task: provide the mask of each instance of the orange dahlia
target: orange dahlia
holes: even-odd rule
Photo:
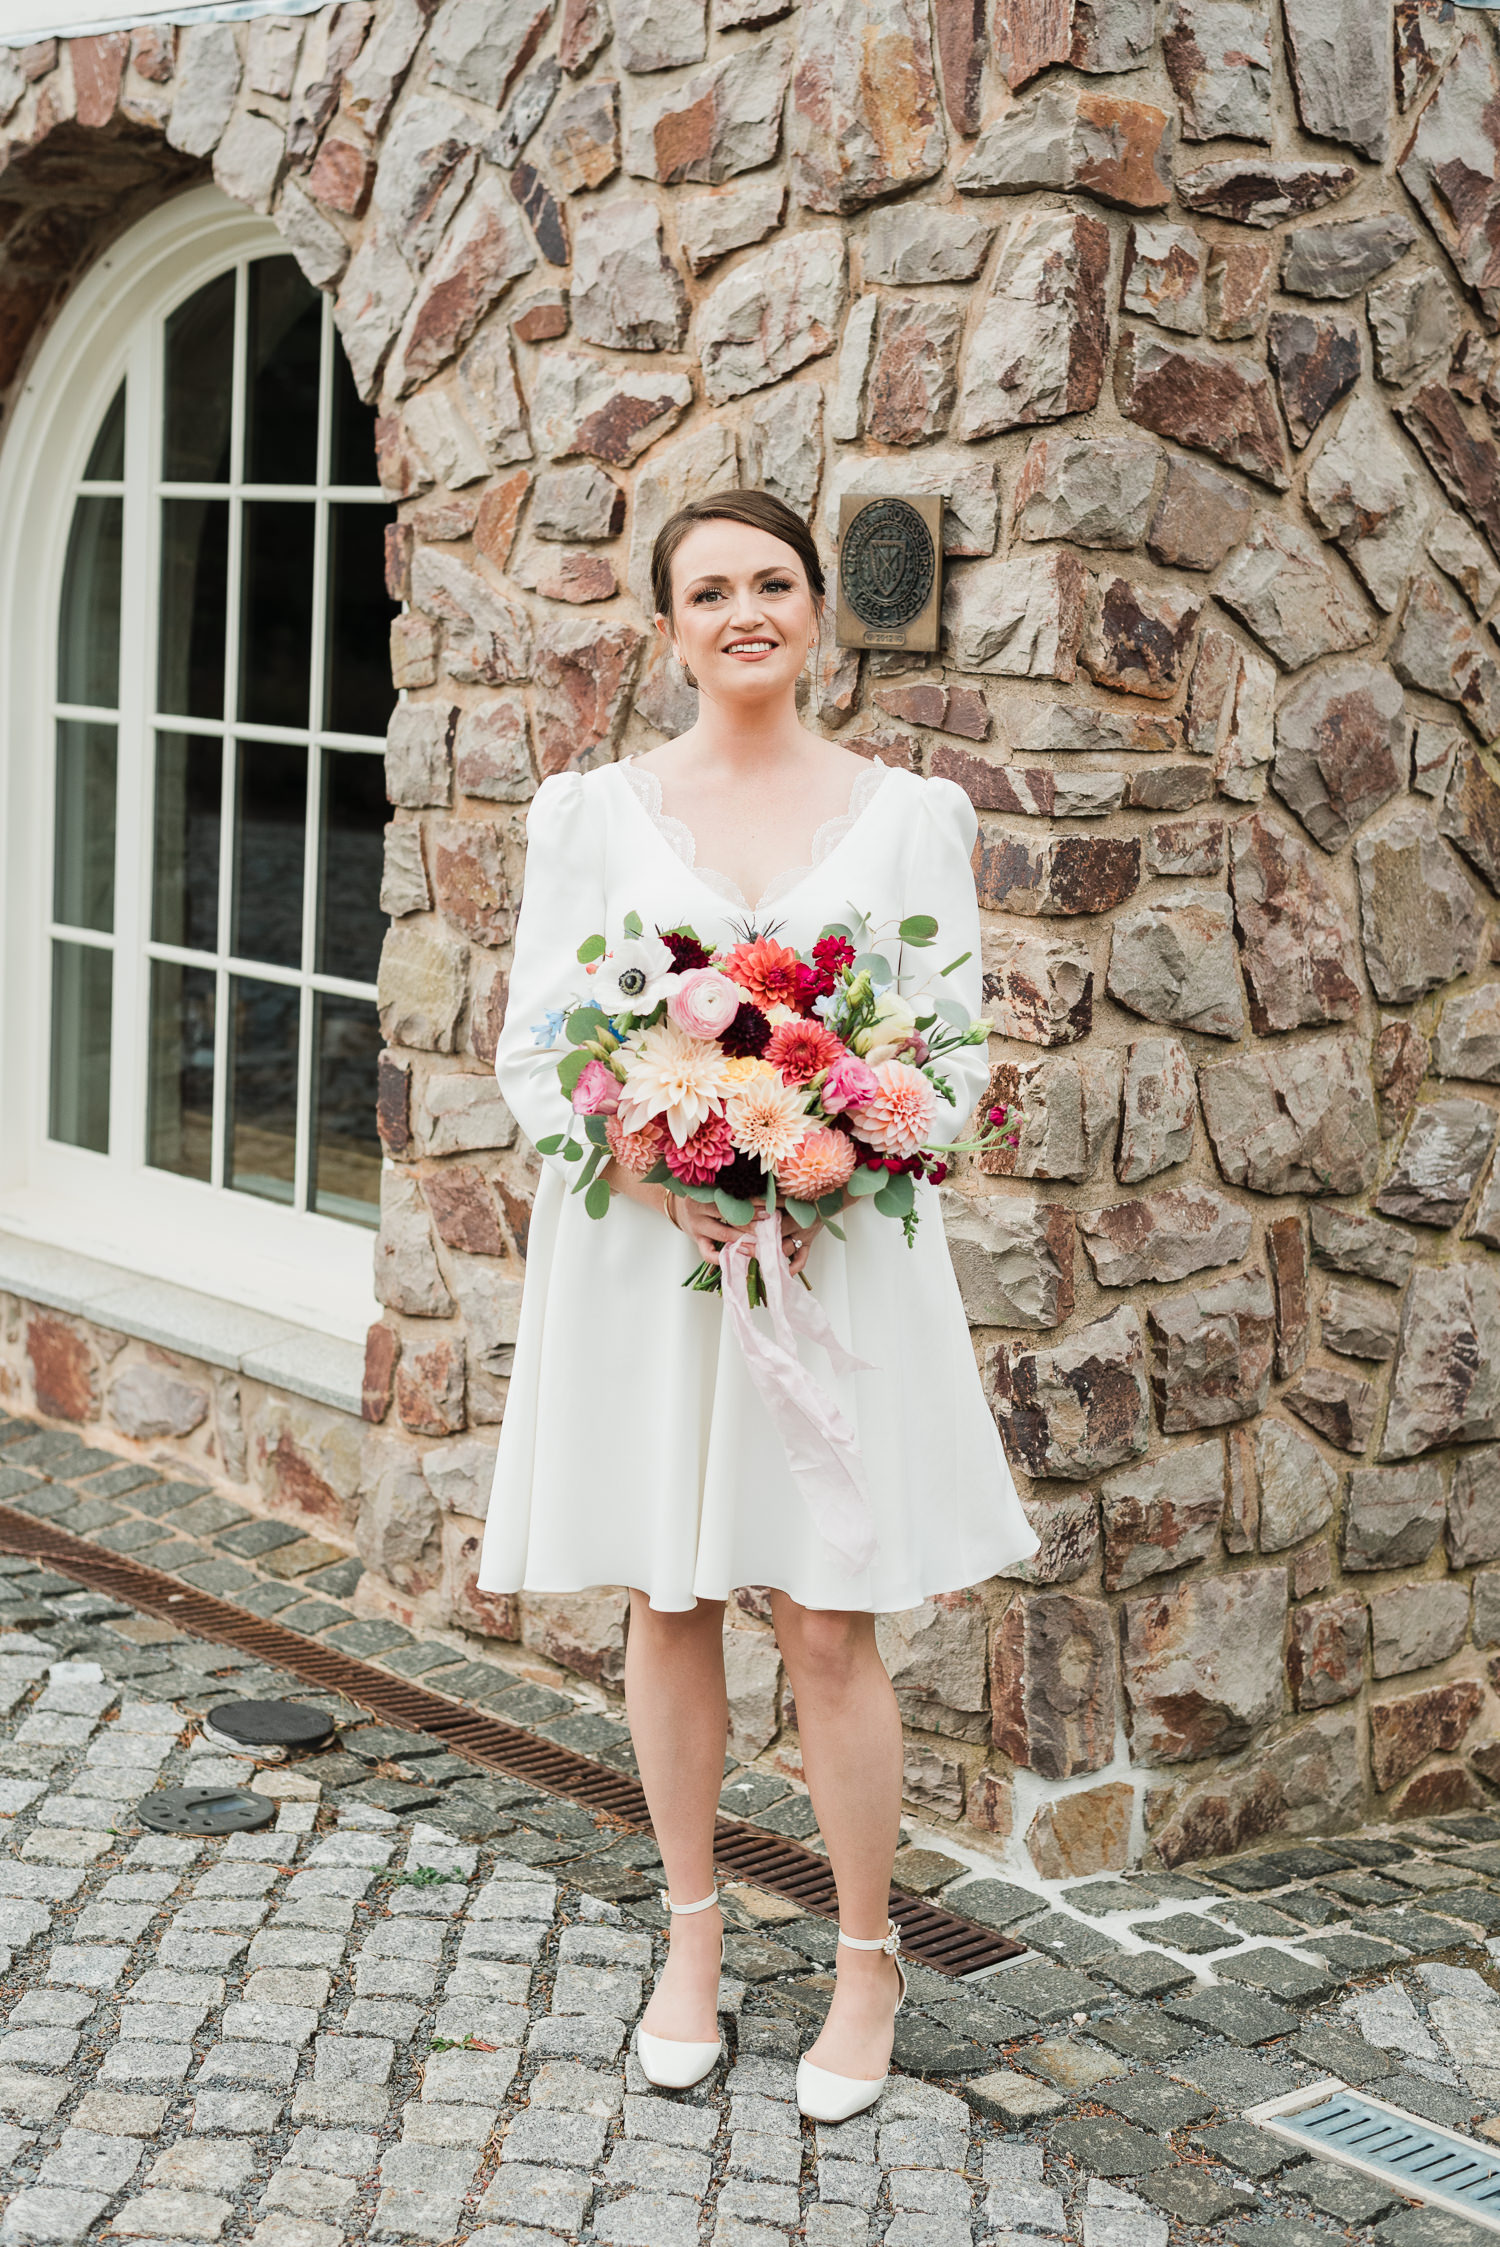
[[[873,1067],[878,1089],[851,1111],[850,1119],[858,1136],[881,1154],[907,1158],[923,1146],[938,1113],[938,1095],[923,1072],[905,1062],[886,1059]]]
[[[797,1010],[799,1002],[797,974],[799,963],[797,953],[768,937],[759,937],[752,942],[736,945],[719,964],[723,973],[744,991],[751,1001],[762,1006],[781,1004]]]
[[[633,1132],[625,1130],[616,1113],[605,1118],[606,1137],[611,1154],[622,1168],[642,1177],[653,1168],[670,1143],[670,1136],[660,1121],[654,1118],[647,1122],[642,1129]]]
[[[841,1040],[817,1020],[797,1019],[774,1027],[763,1058],[778,1069],[786,1083],[805,1083],[837,1061],[846,1050]]]
[[[777,1185],[782,1194],[810,1202],[843,1187],[855,1166],[855,1149],[847,1133],[815,1125],[793,1151],[776,1166]]]

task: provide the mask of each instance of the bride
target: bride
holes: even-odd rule
[[[638,2059],[653,2083],[685,2088],[718,2061],[717,1991],[722,1945],[712,1845],[728,1729],[722,1639],[725,1602],[738,1586],[764,1587],[793,1700],[805,1775],[838,1890],[837,1988],[821,2031],[797,2070],[801,2111],[833,2122],[873,2104],[884,2084],[904,1981],[888,1905],[902,1794],[901,1717],[876,1645],[874,1617],[986,1579],[1035,1549],[984,1397],[932,1184],[918,1183],[916,1236],[857,1201],[838,1220],[843,1237],[781,1217],[783,1252],[867,1370],[837,1373],[813,1342],[799,1350],[858,1434],[874,1553],[856,1569],[821,1539],[730,1332],[721,1295],[684,1289],[686,1275],[740,1233],[711,1204],[672,1196],[611,1161],[609,1214],[590,1221],[558,1154],[544,1158],[479,1581],[487,1592],[567,1593],[606,1583],[631,1587],[624,1691],[634,1747],[668,1884],[670,1954],[638,2032]],[[686,733],[638,757],[545,779],[530,807],[525,885],[496,1074],[508,1104],[533,1143],[566,1128],[570,1113],[557,1079],[559,1012],[579,995],[578,943],[637,914],[646,929],[690,927],[709,948],[769,934],[804,952],[827,926],[862,911],[877,932],[919,912],[940,923],[933,959],[963,958],[945,978],[912,970],[900,985],[980,1011],[979,922],[970,858],[978,822],[957,786],[864,758],[807,730],[797,714],[798,680],[818,642],[825,580],[809,527],[769,494],[732,490],[684,507],[658,534],[652,561],[656,627],[699,688],[699,718]],[[983,1046],[943,1056],[956,1099],[948,1136],[960,1137],[988,1078]]]

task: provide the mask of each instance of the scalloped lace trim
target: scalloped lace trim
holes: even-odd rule
[[[688,825],[663,811],[660,778],[637,764],[634,755],[621,761],[619,768],[646,812],[675,853],[705,885],[730,902],[753,914],[785,895],[835,849],[876,795],[890,767],[877,757],[855,778],[846,810],[824,821],[814,833],[809,861],[773,875],[757,900],[750,902],[730,876],[698,863],[695,837]]]

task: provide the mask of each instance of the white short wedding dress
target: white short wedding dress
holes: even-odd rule
[[[936,1187],[918,1184],[915,1245],[864,1200],[843,1215],[846,1243],[820,1231],[805,1273],[842,1342],[872,1370],[836,1375],[820,1345],[799,1339],[798,1352],[856,1429],[876,1540],[873,1560],[855,1572],[824,1542],[790,1473],[781,1440],[750,1380],[719,1295],[684,1289],[696,1250],[662,1215],[616,1194],[604,1219],[591,1219],[572,1189],[578,1166],[545,1157],[530,1228],[523,1299],[478,1580],[483,1591],[565,1593],[601,1585],[631,1585],[659,1609],[680,1611],[751,1585],[779,1588],[805,1606],[889,1613],[982,1581],[1036,1550],[988,1405],[946,1243]],[[537,1045],[533,1029],[584,988],[576,949],[595,930],[615,940],[632,910],[647,928],[690,925],[707,946],[732,944],[748,922],[801,951],[855,906],[877,924],[927,912],[940,923],[935,945],[907,956],[903,989],[967,951],[945,987],[973,1016],[981,1012],[980,933],[971,859],[977,816],[959,787],[875,762],[857,777],[847,812],[819,829],[808,864],[780,873],[752,905],[726,876],[697,864],[690,830],[663,814],[656,777],[630,760],[544,780],[529,811],[527,867],[496,1078],[522,1130],[533,1142],[566,1129],[570,1111],[555,1076],[561,1052]],[[965,1048],[943,1062],[958,1099],[939,1129],[960,1136],[988,1080],[983,1048]]]

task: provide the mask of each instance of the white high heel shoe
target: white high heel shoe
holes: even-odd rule
[[[721,2039],[711,2043],[657,2037],[641,2028],[637,2030],[636,2049],[641,2069],[651,2083],[661,2088],[686,2089],[708,2076],[721,2055]],[[686,1906],[674,1906],[666,1889],[659,1892],[662,1908],[674,1916],[684,1916],[708,1909],[718,1903],[718,1887],[706,1898]],[[721,1936],[721,1965],[723,1957],[723,1942]]]
[[[799,2112],[818,2122],[833,2123],[843,2122],[874,2104],[885,2086],[886,2076],[876,2079],[849,2079],[817,2066],[805,2058],[799,2060],[796,2078],[796,2094]],[[850,1938],[840,1930],[837,1943],[855,1950],[882,1951],[895,1962],[900,1990],[894,2012],[899,2012],[907,1994],[907,1979],[899,1957],[900,1933],[895,1921],[889,1921],[886,1937],[879,1939]]]

